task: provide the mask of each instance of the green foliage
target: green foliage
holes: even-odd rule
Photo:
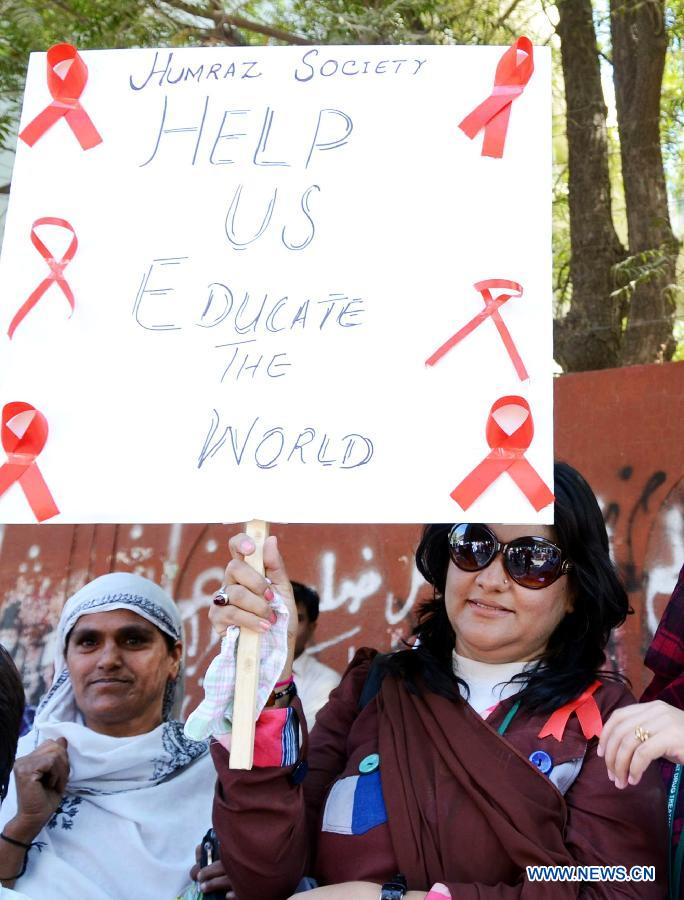
[[[671,198],[675,209],[675,217],[679,216],[680,224],[684,224],[684,142],[682,138],[684,131],[684,2],[680,1],[671,5],[670,42],[661,97],[661,134],[663,151]]]
[[[637,287],[659,279],[668,273],[674,247],[667,245],[651,249],[629,256],[613,267],[613,278],[617,287],[610,295],[623,306],[627,306],[633,294]],[[668,290],[675,295],[681,290],[676,284],[668,285]]]
[[[511,16],[520,3],[510,3],[509,12],[502,10],[502,4],[491,0],[420,0],[377,0],[373,2],[349,2],[345,0],[295,0],[292,5],[293,13],[300,23],[301,30],[317,42],[334,43],[385,44],[420,43],[439,44],[504,43],[509,41],[516,28],[511,23]]]

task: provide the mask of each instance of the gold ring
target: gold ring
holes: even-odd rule
[[[635,737],[639,742],[643,743],[649,739],[651,735],[649,731],[645,729],[638,725],[635,729]]]

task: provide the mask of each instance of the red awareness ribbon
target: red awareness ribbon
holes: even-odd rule
[[[499,61],[496,70],[493,90],[490,96],[480,104],[460,122],[459,128],[472,140],[480,130],[484,128],[484,137],[481,155],[499,158],[503,156],[505,142],[512,103],[524,90],[534,71],[533,46],[528,38],[520,37],[505,52]],[[520,63],[517,59],[518,50],[526,55]]]
[[[35,516],[41,522],[58,514],[59,510],[39,470],[36,459],[44,448],[48,435],[48,424],[42,413],[26,402],[17,401],[6,404],[2,411],[1,434],[2,446],[9,460],[0,467],[0,497],[12,485],[16,482],[20,484]],[[32,414],[28,425],[20,436],[12,428],[14,418],[25,413]]]
[[[73,293],[63,275],[64,270],[75,254],[78,246],[78,242],[75,231],[69,222],[64,219],[51,217],[44,217],[36,220],[33,224],[31,230],[31,241],[48,265],[50,269],[50,275],[43,280],[30,295],[15,314],[8,329],[8,335],[11,339],[18,325],[44,294],[53,282],[57,284],[66,296],[73,312],[75,304]],[[64,228],[71,232],[73,236],[69,245],[61,260],[56,260],[52,254],[36,234],[36,228],[42,225],[52,225]]]
[[[521,297],[523,293],[523,287],[516,282],[502,279],[488,279],[475,284],[474,288],[481,293],[485,304],[485,309],[471,319],[467,324],[451,337],[426,360],[426,365],[433,366],[451,349],[489,317],[495,324],[518,375],[521,380],[527,380],[529,376],[511,335],[498,310],[505,302],[513,297]],[[493,299],[491,289],[503,289],[507,291]]]
[[[524,455],[531,443],[534,433],[533,421],[529,404],[522,396],[505,396],[498,399],[491,407],[486,426],[486,440],[492,451],[482,460],[451,493],[451,497],[465,510],[497,479],[506,471],[538,512],[554,500],[554,495]],[[522,408],[527,414],[524,421],[509,435],[499,425],[493,416],[495,412],[504,406],[516,406]]]
[[[53,101],[18,134],[29,146],[33,146],[60,118],[64,117],[83,149],[90,149],[102,142],[101,137],[79,100],[88,80],[88,68],[74,45],[66,43],[53,45],[47,52],[47,85]],[[66,62],[72,63],[64,76],[58,73],[57,67]]]
[[[577,715],[584,737],[588,740],[593,737],[599,737],[602,730],[602,720],[599,708],[593,696],[596,690],[601,686],[601,682],[597,680],[577,698],[564,705],[553,713],[539,732],[538,737],[554,736],[560,743],[563,737],[564,731],[568,721],[573,712]]]

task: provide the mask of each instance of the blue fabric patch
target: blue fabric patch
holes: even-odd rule
[[[327,797],[323,816],[322,831],[340,834],[363,834],[376,826],[387,822],[387,815],[382,792],[380,771],[376,770],[371,774],[348,776],[334,783]]]
[[[387,822],[387,814],[383,798],[380,774],[381,770],[377,769],[371,773],[359,776],[357,781],[354,798],[351,830],[353,834],[362,834],[374,827]]]

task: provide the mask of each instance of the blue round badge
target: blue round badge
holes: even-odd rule
[[[546,752],[542,750],[535,750],[529,757],[529,761],[539,769],[544,774],[548,774],[553,767],[553,762],[551,756]]]
[[[380,761],[379,754],[373,753],[363,758],[359,764],[359,771],[363,774],[368,774],[378,769]]]

